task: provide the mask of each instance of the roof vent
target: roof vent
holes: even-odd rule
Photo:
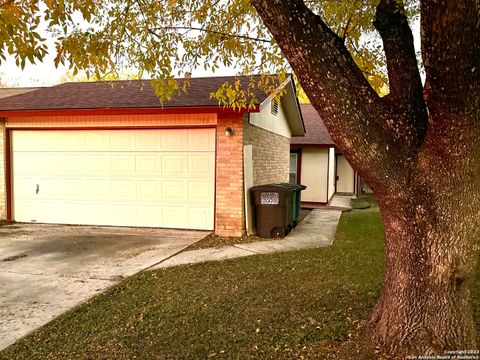
[[[272,99],[271,106],[271,112],[273,115],[277,115],[278,114],[279,104],[277,100],[275,98],[273,101]]]

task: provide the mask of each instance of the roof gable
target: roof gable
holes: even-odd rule
[[[333,141],[320,116],[314,107],[310,104],[301,104],[300,107],[302,114],[305,126],[306,133],[304,137],[294,137],[290,140],[292,145],[310,145],[331,146],[335,146]]]

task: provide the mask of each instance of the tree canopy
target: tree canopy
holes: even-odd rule
[[[0,58],[5,61],[7,54],[13,56],[18,66],[24,67],[27,62],[34,63],[42,60],[49,50],[55,52],[55,65],[63,64],[68,66],[73,75],[81,72],[90,77],[101,79],[115,77],[133,69],[138,76],[158,79],[154,84],[160,98],[168,98],[183,86],[173,80],[177,77],[187,77],[199,67],[214,73],[221,67],[234,68],[238,74],[280,74],[280,78],[264,78],[260,84],[251,84],[262,87],[266,92],[272,92],[291,69],[273,38],[260,20],[249,0],[164,0],[160,1],[140,0],[55,0],[38,2],[6,0],[0,7]],[[385,59],[380,39],[372,24],[378,0],[346,1],[317,0],[308,2],[310,7],[321,15],[334,32],[341,36],[358,65],[376,90],[384,94],[388,91]],[[247,106],[243,96],[236,94],[233,84],[228,84],[216,94],[221,102],[236,106]],[[406,7],[409,17],[414,19],[418,11],[417,1],[408,1]]]

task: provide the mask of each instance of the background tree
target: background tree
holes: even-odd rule
[[[470,301],[470,290],[478,256],[478,240],[480,233],[480,0],[423,0],[419,2],[394,0],[332,1],[272,0],[121,0],[49,0],[39,5],[28,1],[7,1],[1,5],[0,56],[11,53],[20,64],[42,58],[47,50],[46,41],[38,27],[45,20],[56,40],[56,63],[68,63],[74,73],[81,70],[96,77],[134,65],[139,73],[159,79],[153,83],[160,97],[167,98],[182,87],[173,78],[179,74],[188,74],[200,66],[213,71],[220,66],[233,67],[244,73],[280,73],[279,78],[265,77],[256,85],[272,92],[288,71],[293,70],[310,100],[322,118],[339,149],[375,192],[384,224],[386,250],[386,269],[383,291],[369,324],[374,339],[385,353],[399,357],[414,353],[441,353],[445,350],[474,349],[477,345]],[[427,81],[422,85],[411,31],[407,20],[418,13],[421,19],[422,60]],[[248,106],[243,93],[234,91],[232,85],[227,84],[215,94],[219,100],[234,106]],[[383,97],[377,95],[387,82],[390,93]]]

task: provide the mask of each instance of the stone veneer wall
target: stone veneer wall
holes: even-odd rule
[[[253,155],[253,167],[254,185],[261,185],[271,183],[288,182],[289,178],[290,144],[290,139],[248,123],[248,119],[244,119],[244,145],[252,145]]]

